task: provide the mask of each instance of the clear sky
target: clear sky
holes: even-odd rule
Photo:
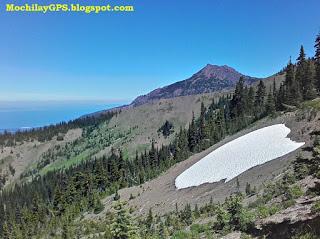
[[[301,43],[305,46],[306,51],[309,56],[313,55],[314,36],[320,31],[320,0],[314,0],[242,0],[109,0],[74,0],[73,3],[92,4],[114,4],[134,5],[135,13],[104,13],[87,15],[83,13],[50,13],[46,14],[28,13],[5,13],[5,6],[10,0],[5,0],[0,3],[0,100],[102,100],[115,101],[130,100],[155,88],[187,78],[207,64],[228,65],[245,74],[258,77],[268,76],[280,70],[287,62],[290,56],[296,59]],[[35,3],[51,3],[55,0],[12,0],[14,4]]]

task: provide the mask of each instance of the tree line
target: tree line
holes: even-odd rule
[[[0,147],[14,147],[17,143],[21,143],[24,141],[31,141],[38,140],[39,142],[43,142],[51,140],[54,136],[58,136],[60,134],[64,134],[68,132],[68,130],[78,128],[82,128],[90,126],[96,126],[101,123],[113,117],[114,115],[119,113],[121,111],[110,111],[97,115],[87,116],[83,117],[73,120],[67,122],[63,121],[59,123],[42,127],[38,127],[26,130],[19,130],[13,133],[5,130],[4,132],[0,134]]]

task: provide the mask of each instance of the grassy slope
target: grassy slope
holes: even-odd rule
[[[173,123],[175,132],[181,127],[186,127],[191,120],[193,111],[196,117],[199,115],[201,101],[206,106],[211,103],[213,98],[218,99],[221,95],[233,93],[230,91],[225,92],[186,96],[169,99],[164,99],[149,103],[136,107],[123,109],[118,115],[113,117],[110,122],[101,124],[82,137],[78,128],[77,135],[73,137],[65,137],[64,141],[58,142],[54,140],[41,144],[36,142],[28,143],[12,148],[6,148],[3,153],[0,153],[0,170],[8,174],[8,166],[10,162],[15,167],[17,172],[14,178],[17,179],[21,173],[27,170],[33,170],[37,167],[37,163],[43,159],[43,153],[50,151],[58,156],[48,165],[40,168],[40,175],[52,170],[68,167],[95,156],[101,156],[110,152],[111,148],[118,148],[122,150],[126,158],[134,157],[136,151],[141,152],[150,147],[152,138],[156,141],[157,146],[164,144],[168,144],[174,136],[174,134],[165,139],[162,135],[156,132],[167,119]],[[264,80],[268,89],[272,86],[274,77],[278,86],[283,80],[285,76],[272,76]],[[68,149],[56,149],[55,145],[64,145],[69,144]],[[71,144],[75,139],[78,139],[75,144]],[[11,149],[14,151],[10,154]],[[70,131],[71,136],[73,131]]]

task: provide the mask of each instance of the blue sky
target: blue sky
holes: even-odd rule
[[[282,68],[291,56],[296,59],[301,43],[305,46],[306,51],[309,56],[313,55],[314,36],[320,31],[320,0],[271,0],[267,1],[251,0],[238,1],[234,0],[112,0],[84,0],[72,1],[84,4],[114,4],[134,5],[135,13],[104,13],[87,15],[82,13],[51,13],[47,14],[27,13],[8,13],[4,12],[5,4],[10,0],[5,0],[1,2],[0,19],[0,100],[14,101],[27,100],[102,100],[115,102],[128,101],[155,88],[187,78],[207,64],[228,65],[245,74],[260,77],[269,76]],[[54,2],[47,0],[11,0],[14,4]]]

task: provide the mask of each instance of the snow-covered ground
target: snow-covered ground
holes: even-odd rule
[[[218,148],[203,158],[185,171],[176,178],[175,183],[177,189],[187,188],[193,186],[198,186],[205,183],[211,183],[220,181],[224,179],[228,181],[236,177],[247,170],[253,167],[267,162],[287,154],[305,144],[303,143],[298,143],[291,140],[286,136],[290,133],[290,129],[283,124],[277,124],[254,131],[236,139]]]

